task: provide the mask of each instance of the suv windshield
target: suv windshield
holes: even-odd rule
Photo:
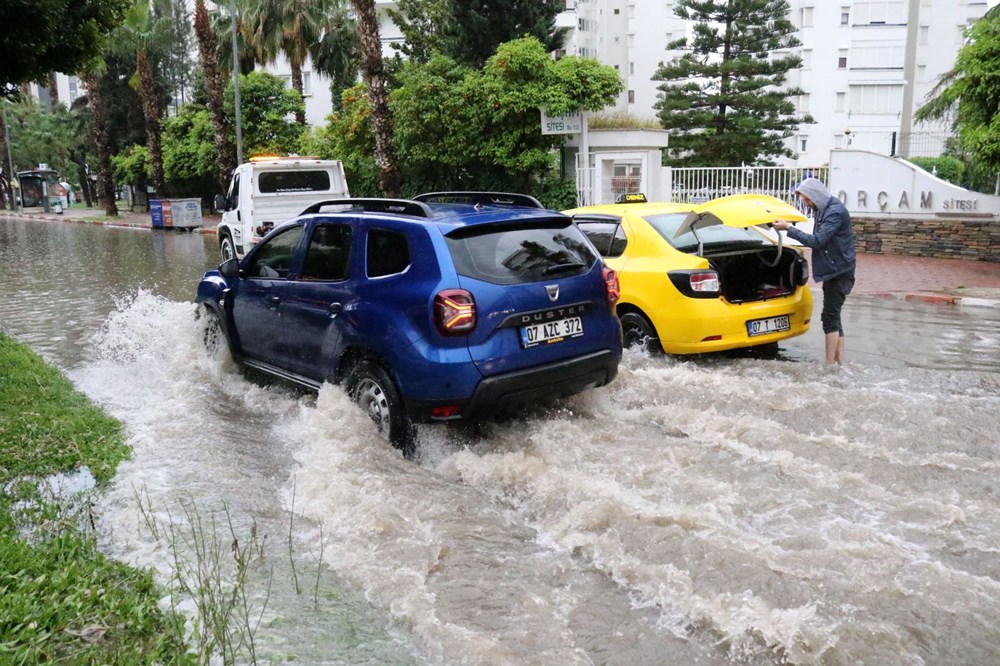
[[[675,249],[685,252],[697,251],[700,239],[705,249],[717,249],[746,246],[758,246],[767,243],[767,239],[754,229],[732,227],[719,224],[699,229],[696,234],[690,231],[675,238],[676,232],[689,213],[684,212],[648,216],[643,218]]]
[[[522,224],[505,226],[490,225],[462,228],[451,233],[445,238],[459,274],[498,284],[516,284],[581,274],[587,272],[597,260],[597,256],[579,229],[569,220],[549,220],[527,227]]]

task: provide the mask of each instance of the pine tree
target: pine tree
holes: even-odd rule
[[[658,69],[653,80],[664,81],[657,106],[661,125],[670,131],[670,163],[679,166],[731,166],[743,163],[771,164],[771,157],[795,157],[783,140],[795,133],[800,123],[813,123],[811,116],[797,116],[792,98],[805,92],[796,87],[782,89],[788,72],[800,66],[802,58],[783,52],[800,44],[787,17],[788,5],[785,0],[678,0],[675,11],[678,16],[693,23],[693,37],[676,40],[667,45],[668,50],[679,50],[683,53]]]

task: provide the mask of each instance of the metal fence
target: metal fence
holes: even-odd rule
[[[795,204],[794,188],[806,177],[815,177],[827,185],[829,177],[829,166],[813,167],[745,166],[737,167],[687,168],[666,168],[672,202],[701,203],[711,199],[734,194],[756,193],[770,195],[790,203]]]
[[[892,132],[892,143],[890,147],[890,155],[907,158],[916,157],[939,157],[943,155],[949,141],[955,136],[948,132],[910,132],[900,133]]]

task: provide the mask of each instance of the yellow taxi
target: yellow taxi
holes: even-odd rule
[[[567,210],[610,267],[618,272],[621,294],[617,307],[626,346],[643,345],[673,354],[694,354],[768,345],[776,350],[778,341],[805,333],[810,325],[813,303],[808,281],[808,265],[800,247],[786,246],[782,233],[766,229],[775,219],[806,223],[806,217],[794,207],[774,197],[753,194],[729,196],[698,204],[648,202],[643,194],[621,195],[616,203]]]

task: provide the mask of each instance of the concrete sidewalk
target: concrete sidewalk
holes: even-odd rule
[[[854,295],[883,296],[915,301],[977,307],[1000,307],[1000,263],[963,260],[872,254],[859,254]],[[63,214],[13,213],[0,210],[0,216],[28,219],[119,226],[151,228],[151,214],[124,211],[116,218],[107,218],[102,210],[77,207],[65,209]],[[194,230],[200,233],[214,234],[220,218],[217,214],[203,217],[203,226]],[[811,288],[820,289],[819,285],[810,282]]]

